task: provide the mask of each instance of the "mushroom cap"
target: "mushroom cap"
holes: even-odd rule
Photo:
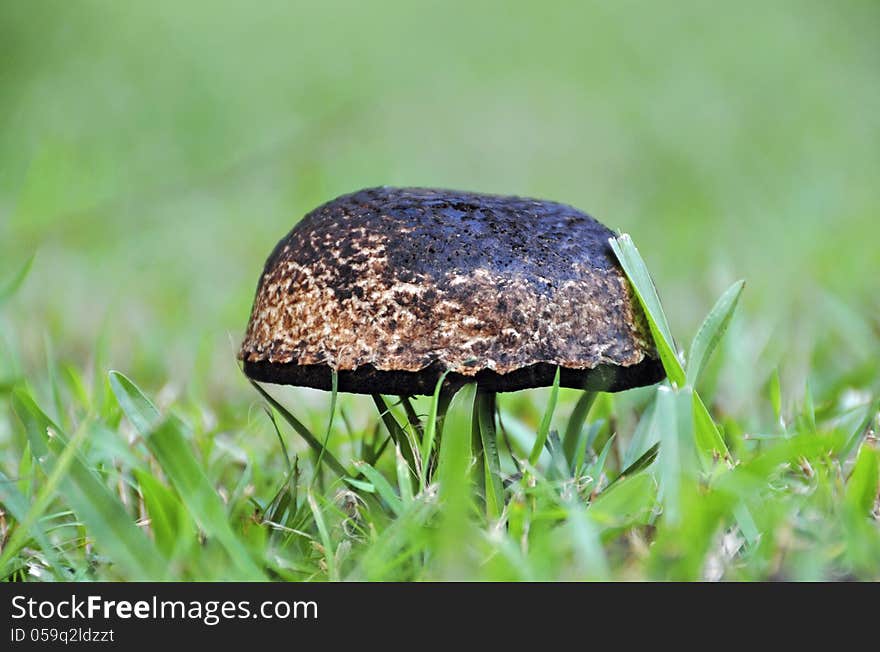
[[[606,391],[618,391],[657,382],[664,376],[645,317],[607,241],[615,234],[590,216],[564,204],[541,200],[437,189],[379,187],[341,196],[311,211],[279,242],[265,264],[240,355],[246,375],[257,381],[329,389],[336,369],[339,391],[410,395],[432,393],[444,371],[448,389],[476,380],[486,391],[509,391],[551,385],[558,366],[561,386]]]

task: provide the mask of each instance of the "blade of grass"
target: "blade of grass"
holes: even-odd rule
[[[688,359],[686,376],[688,381],[692,386],[696,386],[698,379],[706,365],[718,343],[723,336],[729,324],[741,295],[745,284],[743,279],[733,284],[722,294],[701,325],[691,345]]]
[[[639,419],[638,423],[623,457],[622,466],[626,467],[632,464],[640,457],[652,446],[658,441],[658,432],[654,424],[656,400],[652,400],[648,404]]]
[[[173,491],[149,473],[139,470],[134,471],[150,522],[150,528],[157,546],[168,559],[173,559],[176,554],[186,546],[196,543],[196,530],[180,501]]]
[[[384,475],[372,466],[362,461],[356,461],[354,464],[355,468],[365,476],[370,482],[378,493],[385,501],[393,513],[398,517],[404,510],[404,506],[399,495],[395,491]]]
[[[601,540],[599,530],[594,521],[588,517],[582,505],[578,503],[570,503],[567,509],[567,528],[571,538],[574,555],[583,579],[594,581],[607,580],[610,576],[608,561]]]
[[[16,487],[15,482],[0,472],[0,503],[5,511],[16,520],[15,528],[3,547],[0,557],[0,572],[3,576],[7,575],[6,566],[19,551],[28,544],[28,539],[32,538],[38,543],[50,566],[50,570],[57,580],[71,579],[64,574],[62,563],[42,526],[41,518],[52,499],[60,481],[60,474],[66,469],[59,464],[55,466],[59,474],[57,479],[50,478],[41,488],[37,496],[33,501],[29,501]]]
[[[414,498],[412,480],[409,468],[399,449],[395,449],[395,467],[398,487],[403,505],[407,508]]]
[[[336,411],[338,391],[338,372],[333,368],[331,378],[331,393],[330,412],[326,432],[315,466],[316,469],[320,469],[320,466],[327,449]],[[319,476],[317,472],[312,477],[311,483],[314,484]]]
[[[473,412],[476,393],[476,383],[470,383],[457,392],[450,405],[445,421],[439,453],[437,472],[441,510],[440,523],[436,533],[435,547],[444,575],[460,577],[461,559],[460,551],[462,542],[467,538],[473,492],[471,478]]]
[[[413,473],[415,473],[416,465],[411,443],[405,431],[400,425],[383,397],[378,394],[373,394],[372,398],[380,414],[381,418],[393,440],[396,445],[400,450]]]
[[[682,463],[681,438],[679,432],[676,405],[676,395],[672,389],[666,386],[659,386],[656,397],[655,422],[658,429],[660,441],[660,449],[658,454],[660,483],[664,508],[664,516],[672,523],[676,523],[680,516],[680,493],[682,469]]]
[[[709,471],[718,459],[730,461],[730,453],[715,423],[698,393],[695,389],[692,393],[692,410],[695,441],[704,470]]]
[[[846,484],[845,501],[849,508],[866,518],[870,517],[878,496],[878,481],[880,481],[880,453],[869,445],[862,444],[854,467]]]
[[[109,377],[110,385],[118,403],[126,416],[135,428],[142,436],[146,436],[161,419],[161,414],[155,406],[132,381],[123,374],[116,371],[109,371]]]
[[[638,250],[628,233],[608,240],[626,274],[644,311],[662,363],[670,380],[678,386],[683,387],[686,383],[686,375],[676,352],[674,341],[654,283]]]
[[[420,485],[422,490],[426,489],[430,461],[438,428],[437,422],[441,391],[448,371],[444,371],[437,383],[433,394],[425,427],[424,434],[420,451],[421,464],[419,468],[420,472]]]
[[[307,494],[307,500],[316,524],[324,551],[324,557],[327,569],[327,576],[330,581],[338,581],[335,559],[335,555],[331,537],[322,512],[317,502],[313,493],[310,488]]]
[[[557,367],[551,392],[550,397],[541,422],[538,429],[536,438],[531,452],[529,456],[529,462],[532,466],[536,465],[546,442],[558,398],[560,379],[560,369]]]
[[[400,402],[403,407],[409,424],[413,432],[417,437],[417,441],[421,441],[424,435],[422,424],[409,397],[404,395],[399,396]]]
[[[484,460],[486,481],[485,485],[487,514],[490,519],[498,519],[503,511],[504,499],[500,461],[498,453],[495,419],[496,398],[494,393],[477,391],[475,399],[475,409],[477,413],[477,423],[484,452]]]
[[[25,427],[31,447],[49,477],[46,485],[71,507],[107,556],[116,563],[128,579],[157,581],[166,576],[166,566],[155,547],[137,527],[123,505],[104,483],[82,460],[78,454],[78,449],[89,429],[83,427],[72,441],[45,415],[27,393],[17,389],[13,394],[13,409]],[[46,506],[37,503],[34,513],[38,516]],[[7,561],[5,549],[2,560]],[[40,502],[47,500],[38,496]]]
[[[288,423],[312,449],[320,455],[324,448],[321,443],[311,432],[311,431],[283,406],[254,381],[250,381],[251,383],[260,394]],[[341,463],[328,451],[320,459],[340,477],[347,477],[349,474]]]
[[[567,461],[570,467],[573,467],[575,458],[576,458],[584,424],[591,408],[598,394],[597,392],[589,391],[583,391],[574,408],[567,424],[563,439],[563,450]]]
[[[590,503],[586,513],[596,524],[606,528],[621,528],[637,523],[646,523],[652,512],[656,498],[657,489],[654,481],[648,473],[639,473],[625,479],[604,491]]]
[[[627,467],[609,484],[609,488],[615,484],[646,469],[652,465],[657,458],[659,453],[660,443],[658,442],[653,445],[640,457]]]
[[[234,564],[239,579],[264,579],[263,573],[255,563],[244,545],[232,530],[225,507],[201,466],[194,457],[183,435],[179,424],[172,418],[163,422],[146,437],[147,445],[189,512],[209,538],[215,538],[226,550]]]

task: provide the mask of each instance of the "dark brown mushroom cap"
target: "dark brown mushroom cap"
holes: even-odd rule
[[[445,370],[450,387],[477,380],[486,391],[510,391],[552,384],[557,365],[561,370],[561,386],[616,391],[657,382],[664,377],[643,313],[607,242],[615,234],[594,219],[570,206],[548,201],[433,189],[382,187],[342,196],[310,212],[276,247],[265,264],[241,353],[245,373],[254,380],[329,389],[333,368],[337,371],[340,392],[429,395]]]

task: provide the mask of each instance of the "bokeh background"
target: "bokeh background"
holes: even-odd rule
[[[152,391],[168,387],[180,394],[195,385],[218,406],[254,400],[234,361],[262,263],[277,240],[309,209],[342,193],[373,185],[426,185],[541,197],[570,203],[634,237],[653,273],[674,331],[685,345],[719,292],[738,277],[749,284],[725,354],[719,401],[730,409],[747,404],[777,366],[795,397],[812,374],[815,391],[876,383],[880,302],[880,3],[870,0],[711,3],[446,1],[322,2],[62,2],[2,0],[0,18],[0,279],[9,278],[36,251],[33,273],[1,318],[0,376],[21,375],[38,387],[45,379],[48,360],[87,369],[100,350],[105,365],[123,370]]]

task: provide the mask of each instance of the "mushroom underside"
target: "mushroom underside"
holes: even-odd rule
[[[446,368],[440,363],[436,362],[418,371],[379,370],[372,365],[361,366],[354,370],[342,370],[337,372],[338,391],[365,394],[410,395],[431,395]],[[577,369],[560,367],[560,387],[596,391],[614,392],[653,384],[663,379],[664,371],[659,360],[648,357],[631,366],[600,364],[593,368]],[[477,382],[481,390],[492,392],[507,392],[552,385],[557,366],[549,363],[536,363],[502,375],[490,369],[481,370],[471,377],[451,371],[446,376],[443,387],[444,391],[453,391],[470,382]],[[277,384],[301,386],[324,390],[332,389],[332,369],[326,365],[301,365],[293,363],[282,364],[265,361],[244,361],[244,373],[255,381]]]

